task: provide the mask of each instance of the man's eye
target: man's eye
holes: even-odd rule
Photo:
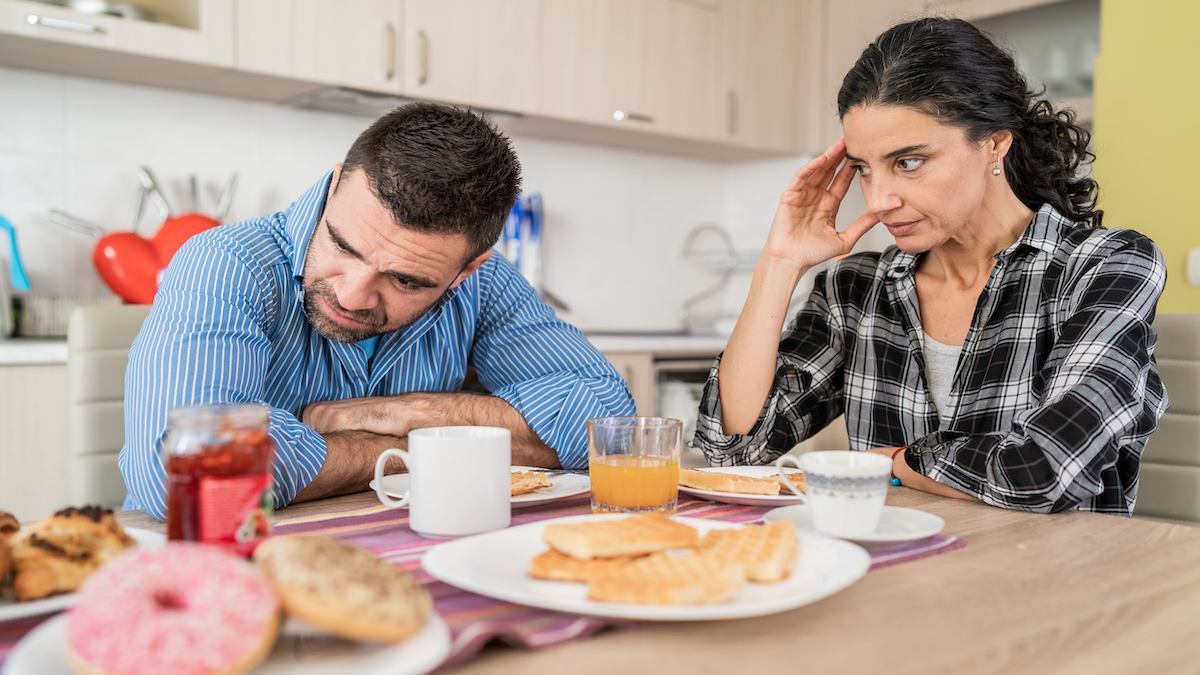
[[[921,158],[905,158],[898,160],[898,164],[903,171],[914,171],[922,166],[925,160]]]
[[[853,166],[858,174],[862,176],[866,176],[870,174],[869,166],[858,164]]]

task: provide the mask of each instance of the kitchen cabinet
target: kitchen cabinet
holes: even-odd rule
[[[401,54],[402,4],[396,0],[356,0],[351,12],[345,5],[317,0],[238,0],[237,5],[237,52],[236,67],[241,70],[381,93],[399,94],[401,89]]]
[[[926,0],[924,8],[926,13],[938,15],[948,15],[970,20],[981,19],[1058,3],[1066,0]]]
[[[409,96],[472,105],[477,107],[535,113],[539,104],[541,65],[541,0],[406,0],[404,4],[403,59],[403,91]]]
[[[810,151],[806,129],[814,123],[801,102],[809,92],[807,85],[819,67],[820,51],[812,48],[820,42],[811,39],[818,26],[810,24],[814,8],[820,10],[819,2],[804,0],[757,0],[753,2],[728,0],[721,5],[722,46],[721,55],[725,101],[724,119],[726,140],[737,144],[754,147]]]
[[[555,117],[687,137],[717,139],[722,136],[718,57],[719,6],[674,0],[548,0],[542,5],[542,113]]]
[[[4,392],[0,415],[0,509],[14,513],[21,521],[44,517],[70,503],[71,493],[68,415],[68,378],[65,364],[33,364],[29,365],[0,365],[0,391]]]
[[[229,67],[233,65],[234,43],[234,0],[181,0],[150,4],[154,13],[145,19],[122,18],[84,13],[50,3],[24,0],[0,0],[0,34],[7,49],[30,48],[32,42],[81,46],[195,64]]]
[[[837,116],[837,95],[846,74],[864,50],[880,33],[899,22],[921,16],[925,8],[924,0],[826,0],[824,8],[824,57],[823,80],[819,102],[815,110],[819,123],[814,126],[818,129],[817,150],[822,151],[842,136],[841,123]]]
[[[655,374],[653,364],[653,354],[648,352],[635,352],[633,353],[608,353],[604,355],[624,379],[635,402],[638,415],[651,416],[656,415],[656,389]]]

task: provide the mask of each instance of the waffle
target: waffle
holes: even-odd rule
[[[760,478],[727,473],[685,469],[680,471],[680,485],[696,489],[720,492],[776,496],[780,493],[780,481],[774,477],[764,477]]]
[[[666,605],[695,604],[714,604],[730,600],[745,583],[745,575],[740,565],[715,558],[688,553],[681,555],[660,552],[634,561],[593,578],[588,584],[588,598],[595,601],[637,604]]]
[[[561,581],[587,582],[593,577],[607,573],[634,560],[633,557],[596,558],[588,560],[579,560],[554,550],[547,550],[532,559],[528,575],[534,578]]]
[[[788,520],[758,525],[748,525],[734,529],[713,529],[708,532],[697,548],[698,555],[739,566],[750,581],[761,582],[777,582],[788,577],[797,554],[798,548],[794,525]]]
[[[551,482],[544,472],[524,472],[519,471],[511,473],[511,496],[516,496],[530,493],[543,488],[547,488],[552,486]]]
[[[806,493],[805,477],[803,472],[790,472],[786,474],[789,480],[799,489],[801,493]],[[781,477],[778,480],[779,492],[784,495],[793,496],[794,494],[783,481]]]
[[[554,549],[579,560],[642,555],[677,547],[689,547],[695,545],[700,537],[694,528],[674,521],[662,514],[655,513],[635,516],[623,519],[546,525],[543,534],[543,541]]]

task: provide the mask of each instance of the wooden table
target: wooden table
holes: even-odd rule
[[[650,624],[610,631],[542,651],[517,650],[495,645],[455,671],[465,673],[575,675],[581,673],[755,673],[771,671],[817,673],[1200,673],[1200,528],[1087,513],[1033,515],[893,487],[888,504],[922,509],[945,518],[948,532],[968,540],[965,549],[874,571],[850,588],[816,604],[764,618],[694,624]],[[374,492],[291,506],[281,515],[293,516],[373,504]],[[138,512],[121,516],[126,524],[161,529],[161,525]]]

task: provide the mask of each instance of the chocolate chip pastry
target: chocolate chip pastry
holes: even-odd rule
[[[112,510],[96,506],[86,506],[82,508],[68,508],[57,512],[52,516],[19,531],[11,542],[11,554],[14,568],[13,589],[18,600],[26,601],[38,599],[55,594],[75,591],[95,570],[135,545],[134,540],[128,536],[113,515]]]

